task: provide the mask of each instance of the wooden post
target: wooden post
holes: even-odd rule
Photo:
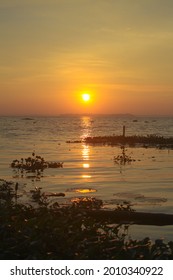
[[[123,125],[123,137],[125,137],[125,125]]]

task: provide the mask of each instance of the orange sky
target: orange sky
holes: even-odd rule
[[[0,49],[0,115],[55,115],[63,113],[95,113],[112,114],[127,113],[147,115],[168,115],[173,114],[172,108],[173,100],[173,54],[172,50],[173,40],[173,0],[116,0],[69,0],[25,0],[6,0],[0,2],[0,34],[1,38]],[[82,92],[90,92],[92,101],[84,104],[81,100]]]

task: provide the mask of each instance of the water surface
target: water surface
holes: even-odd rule
[[[89,196],[96,197],[103,200],[105,208],[109,208],[113,209],[117,203],[123,203],[123,201],[129,201],[132,205],[133,209],[145,212],[154,212],[169,213],[173,214],[173,151],[165,149],[160,150],[153,148],[131,148],[127,147],[126,152],[131,157],[136,160],[130,164],[123,166],[114,163],[114,157],[122,152],[121,147],[99,146],[94,146],[86,145],[82,140],[88,136],[121,135],[123,126],[126,125],[126,135],[141,135],[154,134],[161,135],[165,137],[173,136],[173,118],[133,117],[99,116],[60,116],[58,117],[34,117],[30,118],[16,117],[0,117],[0,179],[19,181],[19,191],[24,194],[25,200],[29,199],[30,189],[37,187],[41,187],[43,191],[56,192],[61,192],[65,193],[65,198],[59,198],[59,203],[68,203],[74,198]],[[9,166],[12,160],[29,157],[33,151],[50,161],[60,161],[64,162],[64,168],[52,169],[46,169],[40,178],[33,177],[33,174],[25,174],[22,178],[20,173],[14,172]],[[172,227],[164,227],[159,231],[154,227],[147,227],[148,231],[151,235],[163,236],[170,239],[172,234]],[[140,229],[136,226],[131,227],[133,235],[141,236]],[[80,141],[80,143],[68,143],[68,141]]]

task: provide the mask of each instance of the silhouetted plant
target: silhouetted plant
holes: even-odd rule
[[[49,203],[46,196],[41,191],[42,188],[38,188],[36,186],[34,190],[30,190],[31,196],[34,202],[38,203],[40,207],[41,206],[48,206]]]
[[[18,197],[17,193],[18,189],[18,183],[15,183],[10,181],[6,181],[2,179],[0,179],[0,203],[4,203],[4,201],[10,201],[14,198],[17,198]]]
[[[28,173],[29,172],[36,173],[37,176],[41,175],[42,172],[47,168],[62,168],[63,166],[63,162],[59,162],[45,161],[46,160],[42,157],[35,154],[35,152],[33,152],[31,157],[26,158],[22,158],[19,160],[16,159],[12,161],[11,165],[10,165],[14,170],[18,170],[23,176],[24,171]]]
[[[114,156],[114,162],[117,164],[123,165],[128,164],[135,161],[135,159],[132,159],[132,157],[126,154],[127,150],[124,146],[121,146],[121,150],[122,150],[121,154],[117,156]]]

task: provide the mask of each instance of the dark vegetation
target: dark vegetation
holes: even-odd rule
[[[63,162],[59,162],[45,161],[46,160],[42,157],[35,154],[35,152],[33,152],[31,157],[26,158],[22,158],[19,160],[17,159],[13,160],[10,166],[15,170],[20,171],[21,174],[25,173],[23,172],[30,173],[34,173],[37,175],[41,174],[46,168],[62,168],[63,166]]]
[[[173,259],[173,242],[166,243],[161,239],[157,240],[153,242],[147,237],[142,240],[132,240],[128,234],[129,222],[123,222],[124,218],[118,222],[114,218],[117,214],[118,218],[125,214],[126,218],[132,214],[132,220],[135,213],[128,202],[117,206],[115,210],[110,213],[102,209],[103,202],[94,198],[85,198],[76,200],[71,205],[63,206],[59,206],[58,201],[51,203],[50,199],[43,195],[40,189],[31,190],[31,200],[35,201],[34,207],[30,204],[24,204],[18,203],[18,183],[8,182],[4,180],[0,180],[0,259],[100,259]]]
[[[123,165],[128,164],[137,160],[133,159],[130,155],[127,155],[126,151],[127,151],[124,146],[121,146],[121,154],[120,154],[116,156],[114,156],[114,161],[116,164]]]
[[[120,135],[118,136],[113,135],[111,136],[105,136],[87,137],[86,136],[85,141],[87,144],[100,145],[109,145],[113,146],[118,145],[125,145],[134,146],[139,145],[143,147],[151,147],[164,148],[168,148],[173,149],[173,137],[165,138],[167,137],[160,136],[153,134],[155,135],[139,136],[141,135],[127,136]]]

